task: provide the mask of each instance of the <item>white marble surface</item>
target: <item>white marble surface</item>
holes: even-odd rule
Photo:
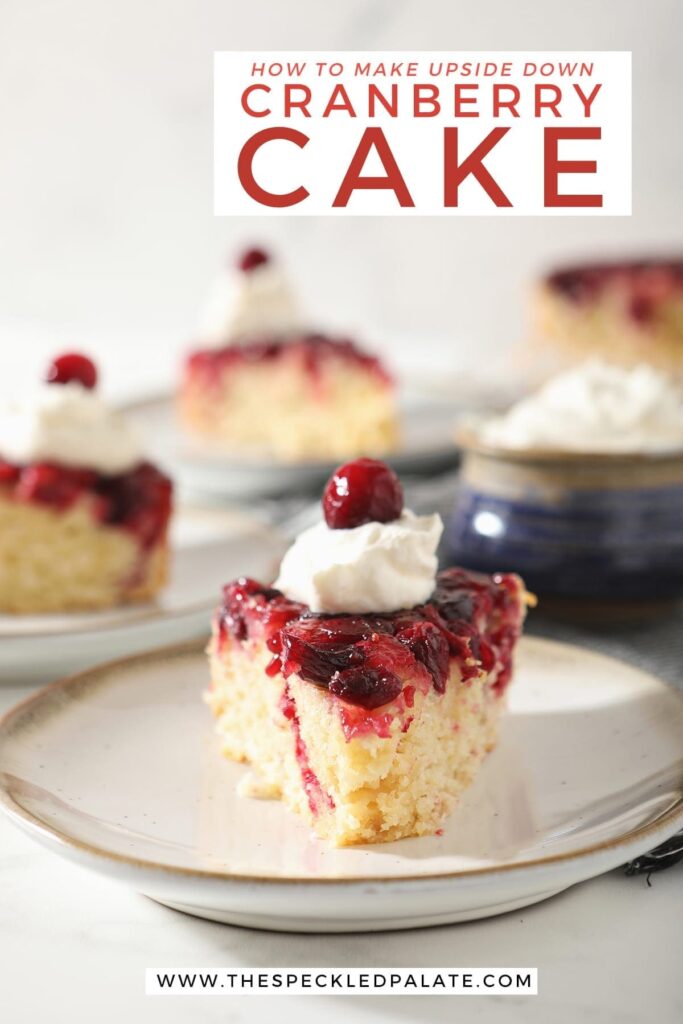
[[[321,936],[279,935],[214,924],[173,912],[119,885],[48,853],[0,816],[0,956],[1,1018],[9,1024],[33,1024],[48,1017],[53,1024],[112,1024],[146,1022],[246,1021],[274,1016],[284,1021],[317,1022],[323,1014],[330,1021],[366,1022],[381,1021],[450,1021],[466,1013],[466,1020],[567,1024],[580,1020],[596,1024],[639,1024],[646,1019],[667,1024],[683,1019],[683,1005],[678,972],[683,869],[677,868],[653,877],[650,889],[643,877],[627,878],[618,871],[575,887],[545,903],[493,919],[450,927],[371,935]],[[301,967],[318,966],[342,967],[538,966],[539,996],[482,996],[454,1003],[452,997],[192,997],[145,997],[143,972],[146,966]],[[27,690],[0,688],[0,713],[26,694]]]

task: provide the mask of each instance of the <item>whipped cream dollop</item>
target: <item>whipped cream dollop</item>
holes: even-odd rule
[[[215,344],[244,343],[256,337],[275,335],[284,337],[305,327],[305,320],[296,297],[285,274],[279,266],[270,261],[246,271],[237,269],[225,273],[217,279],[209,297],[200,326],[203,338]]]
[[[129,471],[142,460],[142,452],[137,437],[123,418],[106,404],[96,393],[75,382],[64,384],[43,384],[24,395],[13,396],[0,402],[0,456],[12,463],[23,464],[46,461],[73,468],[91,469],[105,475],[114,475]]]
[[[372,522],[349,529],[330,529],[323,521],[301,533],[284,557],[275,586],[291,599],[307,604],[313,612],[336,613],[387,613],[409,608],[427,601],[434,591],[437,571],[436,550],[444,527],[440,515],[419,516],[405,509],[397,520],[387,523]]]
[[[683,447],[683,396],[671,381],[648,365],[627,369],[596,360],[589,361],[550,380],[539,391],[515,405],[503,416],[479,426],[478,435],[484,443],[515,449],[536,448],[598,453],[665,451]]]

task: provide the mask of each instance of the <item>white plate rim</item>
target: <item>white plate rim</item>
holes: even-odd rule
[[[559,865],[581,862],[622,849],[626,851],[625,861],[630,847],[651,848],[683,826],[683,797],[652,821],[613,838],[562,853],[490,867],[465,868],[461,870],[389,877],[385,875],[356,876],[352,878],[324,877],[313,878],[247,874],[178,866],[118,853],[75,838],[42,821],[15,801],[8,791],[0,773],[0,807],[14,823],[40,841],[78,859],[94,858],[121,870],[130,869],[179,879],[247,886],[268,884],[273,887],[350,888],[371,884],[401,889],[436,883],[474,883],[482,877],[520,877]],[[21,719],[28,714],[26,725],[31,719],[30,712],[56,695],[102,683],[110,676],[151,663],[202,654],[207,640],[193,640],[109,661],[50,683],[24,699],[0,717],[0,753],[4,736],[10,736],[13,728],[21,728]],[[525,640],[537,646],[584,653],[612,664],[628,664],[620,659],[578,645],[528,635]],[[628,667],[673,694],[683,703],[683,692],[656,675],[633,666]],[[44,710],[49,714],[67,710],[69,701],[56,702],[51,710],[48,704]]]

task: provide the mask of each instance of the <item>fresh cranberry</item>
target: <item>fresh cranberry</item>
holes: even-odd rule
[[[392,469],[383,462],[367,458],[361,458],[337,468],[323,492],[322,505],[326,523],[332,529],[350,529],[372,521],[386,523],[398,519],[403,509],[403,493],[400,481]]]
[[[435,690],[440,693],[444,693],[449,672],[450,650],[447,638],[437,626],[429,622],[422,621],[413,624],[397,633],[396,638],[408,647],[415,659],[424,665],[432,676]]]
[[[239,259],[238,264],[239,269],[245,273],[249,273],[258,267],[263,266],[270,262],[270,258],[267,252],[259,248],[250,248],[243,253]]]
[[[386,670],[378,670],[365,666],[350,668],[335,673],[331,679],[329,685],[330,692],[341,699],[349,703],[361,706],[369,710],[374,709],[388,703],[393,700],[400,694],[402,686],[401,682],[397,676]]]
[[[79,353],[66,353],[54,359],[49,366],[46,379],[50,383],[63,384],[77,382],[87,389],[94,389],[97,382],[97,370],[93,361],[86,356]]]

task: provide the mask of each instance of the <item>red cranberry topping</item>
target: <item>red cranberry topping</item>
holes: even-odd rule
[[[241,641],[249,637],[251,624],[258,624],[265,634],[265,638],[269,648],[279,655],[281,649],[280,632],[290,620],[299,618],[304,613],[304,607],[287,599],[277,590],[263,586],[252,579],[243,577],[225,586],[223,593],[223,603],[218,616],[219,631],[221,636],[226,632],[235,639]]]
[[[79,383],[88,389],[94,389],[97,383],[97,370],[93,361],[83,354],[77,353],[66,353],[54,359],[48,369],[46,380],[50,383],[63,384],[74,382]]]
[[[171,514],[172,486],[171,481],[150,464],[143,463],[128,472],[115,476],[105,476],[91,470],[72,468],[52,463],[38,463],[16,467],[0,460],[0,483],[11,486],[10,494],[18,501],[35,502],[63,511],[82,498],[88,498],[93,516],[100,522],[121,527],[134,535],[142,547],[152,547],[164,534]]]
[[[21,472],[20,468],[10,463],[5,462],[0,458],[0,486],[13,486],[18,480]]]
[[[429,622],[422,621],[414,623],[398,632],[395,636],[399,641],[407,646],[417,661],[423,664],[429,672],[433,680],[435,690],[440,693],[445,692],[449,671],[450,651],[448,639],[437,626]]]
[[[245,273],[249,273],[255,269],[270,262],[270,258],[267,252],[260,248],[253,247],[247,250],[241,255],[238,261],[238,266],[241,271]]]
[[[366,667],[349,668],[335,673],[329,683],[329,691],[343,700],[370,710],[393,701],[401,692],[402,684],[399,678],[388,670],[378,670],[365,666]]]
[[[230,634],[237,640],[246,640],[248,633],[247,614],[250,606],[249,599],[260,597],[266,601],[270,593],[278,593],[267,590],[251,578],[242,577],[224,588],[224,599],[222,621]]]
[[[20,474],[15,493],[18,500],[33,501],[54,506],[63,509],[68,508],[85,491],[92,489],[97,479],[97,473],[85,470],[68,469],[48,463],[38,463],[26,467]]]
[[[271,646],[278,653],[282,670],[286,677],[294,671],[309,681],[326,686],[334,673],[364,662],[366,658],[362,643],[372,638],[376,642],[379,634],[391,634],[391,622],[380,617],[342,616],[330,617],[309,615],[289,624]]]
[[[497,585],[499,581],[492,581],[490,577],[458,568],[453,568],[439,574],[433,602],[446,622],[461,621],[473,623],[477,628],[481,628],[482,620],[489,617],[497,600],[504,599],[507,595],[507,591],[500,592]]]
[[[636,323],[643,324],[649,323],[654,317],[656,310],[656,303],[648,296],[636,295],[631,298],[628,308],[630,316]]]
[[[374,635],[383,633],[390,634],[392,630],[391,623],[386,616],[356,615],[351,614],[332,616],[308,613],[297,625],[297,631],[312,640],[318,645],[327,649],[343,644],[355,644]]]
[[[349,529],[371,522],[387,523],[396,520],[403,512],[403,492],[399,479],[393,470],[383,462],[368,458],[361,458],[338,468],[330,479],[323,493],[322,504],[325,520],[330,529]]]
[[[222,348],[201,348],[191,353],[186,362],[185,375],[187,383],[199,383],[202,388],[223,387],[231,371],[246,364],[283,361],[291,361],[298,364],[315,382],[319,382],[326,368],[331,367],[333,373],[336,363],[343,362],[362,368],[373,375],[385,385],[391,384],[391,377],[378,359],[362,350],[349,340],[329,337],[318,334],[305,334],[300,337],[289,338],[287,342],[271,337],[250,340],[248,344],[226,346]]]
[[[338,670],[344,669],[353,664],[355,652],[354,643],[342,643],[333,646],[315,644],[304,641],[299,630],[291,629],[283,635],[281,656],[283,668],[287,674],[297,672],[307,679],[316,683],[327,684],[331,674]]]
[[[498,574],[492,577],[455,568],[440,572],[432,601],[415,608],[386,615],[312,615],[304,606],[290,601],[276,589],[261,586],[252,580],[239,580],[225,588],[224,604],[218,615],[219,637],[228,631],[238,640],[246,639],[254,627],[265,635],[267,646],[274,656],[267,672],[274,676],[280,671],[286,678],[295,673],[313,684],[325,687],[348,703],[369,711],[395,699],[402,689],[407,708],[412,706],[415,688],[425,692],[431,684],[439,694],[445,690],[452,658],[457,662],[464,682],[475,677],[482,671],[497,670],[496,691],[502,692],[510,679],[513,648],[521,630],[522,614],[517,577]],[[348,737],[363,728],[364,719],[347,709]],[[391,715],[385,724],[388,730]]]
[[[149,463],[143,463],[134,469],[117,477],[102,477],[95,490],[104,498],[103,522],[120,525],[135,535],[142,547],[150,547],[162,536],[169,522],[172,504],[172,482]]]
[[[630,295],[628,302],[629,315],[638,325],[647,325],[653,322],[656,318],[662,303],[670,299],[677,286],[676,281],[669,268],[659,267],[653,267],[640,275],[636,280],[632,281],[629,289]],[[683,268],[681,268],[681,279],[678,284],[678,288],[683,287]]]
[[[584,264],[564,268],[548,276],[547,282],[550,287],[578,303],[591,301],[605,289],[614,286],[632,293],[636,301],[630,311],[634,319],[639,322],[647,321],[650,317],[650,309],[643,315],[646,307],[640,303],[639,296],[644,290],[653,301],[664,300],[683,287],[683,260],[678,259],[664,260],[653,260]]]

